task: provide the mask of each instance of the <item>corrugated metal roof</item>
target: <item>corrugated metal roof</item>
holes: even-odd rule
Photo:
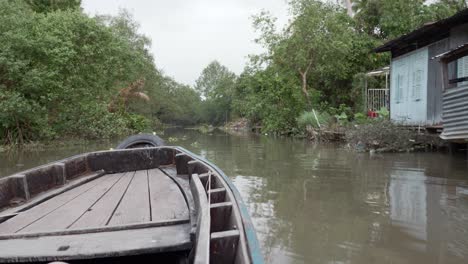
[[[448,36],[450,28],[461,24],[468,23],[468,9],[465,9],[448,18],[440,20],[434,23],[430,23],[426,24],[418,29],[411,32],[395,39],[388,41],[384,45],[380,46],[373,51],[377,52],[381,52],[392,51],[396,49],[404,50],[410,48],[414,49],[422,47],[434,42],[442,39]]]
[[[391,67],[388,66],[378,69],[373,70],[365,74],[368,76],[380,76],[384,75],[389,74],[390,70],[390,68]]]
[[[463,54],[468,51],[468,43],[465,43],[455,48],[441,54],[435,56],[430,59],[438,59],[442,61],[447,60],[453,57],[458,55]]]

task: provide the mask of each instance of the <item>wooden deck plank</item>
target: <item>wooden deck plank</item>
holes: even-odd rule
[[[68,228],[94,204],[98,201],[123,177],[123,173],[116,174],[118,175],[112,174],[103,176],[103,181],[99,183],[96,187],[87,191],[82,195],[64,205],[37,221],[36,221],[18,232],[25,233],[47,231],[63,230]]]
[[[104,175],[104,171],[100,171],[92,172],[73,179],[69,181],[64,185],[53,189],[49,191],[39,194],[31,199],[25,203],[21,205],[12,207],[1,211],[0,215],[7,215],[14,214],[20,212],[25,211],[37,205],[54,197],[77,187],[91,181],[96,179]]]
[[[197,210],[194,199],[191,189],[190,184],[190,180],[188,175],[181,174],[177,174],[175,166],[168,166],[164,167],[160,167],[161,170],[173,180],[177,182],[179,186],[182,190],[189,209],[190,220],[192,228],[191,230],[191,234],[194,235],[196,231],[197,221]]]
[[[148,170],[140,170],[135,172],[135,174],[125,193],[110,220],[108,225],[117,225],[135,223],[147,222],[151,220],[150,213],[150,208],[148,188]]]
[[[178,176],[177,175],[176,167],[172,165],[170,166],[160,166],[159,169],[163,171],[170,176],[174,177]]]
[[[188,250],[192,247],[189,234],[190,226],[187,222],[186,224],[129,230],[122,230],[118,231],[56,236],[45,236],[34,239],[23,238],[18,239],[0,240],[0,262],[28,262],[64,260],[106,257],[113,257],[129,255]]]
[[[149,181],[149,185],[151,208],[152,221],[157,221],[167,219],[189,219],[189,209],[182,192],[174,181],[158,169],[153,169],[148,171]]]
[[[84,213],[69,229],[74,229],[105,226],[108,222],[128,187],[135,173],[136,172],[128,172],[114,185],[112,189],[107,192],[101,199]]]
[[[89,190],[95,187],[105,180],[105,175],[98,178],[89,182],[87,182],[72,189],[60,194],[29,209],[23,212],[21,212],[16,216],[0,224],[0,234],[14,233],[28,225],[52,212],[58,208],[66,204],[84,193]]]

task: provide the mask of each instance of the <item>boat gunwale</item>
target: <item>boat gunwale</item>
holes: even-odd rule
[[[191,179],[190,186],[192,193],[194,197],[196,207],[198,207],[196,218],[195,220],[197,228],[196,229],[196,243],[194,243],[194,261],[192,261],[196,264],[205,264],[209,263],[210,257],[210,221],[211,223],[210,214],[210,210],[207,197],[205,191],[204,187],[199,178],[198,175],[194,174]]]
[[[235,204],[238,212],[240,213],[241,222],[243,226],[242,230],[244,234],[247,248],[249,255],[250,261],[254,264],[263,264],[264,262],[263,256],[253,223],[247,208],[239,192],[233,183],[220,168],[206,159],[182,147],[178,146],[163,146],[157,148],[169,147],[174,148],[182,152],[203,163],[212,169],[217,173],[227,186],[234,197],[234,201],[233,205]]]

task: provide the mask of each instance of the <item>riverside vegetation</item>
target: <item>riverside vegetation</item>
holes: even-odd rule
[[[445,18],[467,7],[466,1],[456,0],[425,1],[421,0],[353,0],[354,16],[350,17],[343,6],[332,1],[304,0],[289,0],[290,20],[282,29],[276,28],[276,19],[265,11],[253,17],[253,25],[258,33],[257,43],[264,47],[264,53],[251,55],[243,72],[237,75],[217,61],[210,63],[203,71],[193,87],[181,84],[163,74],[149,51],[151,40],[138,32],[138,25],[127,11],[123,11],[117,16],[101,16],[91,17],[83,12],[78,0],[32,1],[18,1],[0,0],[0,141],[4,145],[67,137],[94,138],[108,138],[118,135],[157,129],[162,123],[166,124],[194,126],[200,124],[218,125],[241,118],[264,132],[286,135],[307,135],[316,132],[319,123],[337,131],[356,128],[356,134],[345,138],[376,137],[360,132],[364,126],[379,126],[376,122],[367,120],[363,112],[362,91],[363,73],[389,64],[389,54],[375,54],[371,50],[385,41],[411,31],[425,23]],[[373,129],[378,135],[383,131]]]
[[[116,17],[106,16],[88,17],[80,8],[80,1],[18,1],[0,0],[0,143],[12,144],[66,137],[95,138],[108,138],[118,135],[153,129],[162,122],[176,124],[192,124],[198,121],[191,117],[195,108],[199,106],[200,99],[196,91],[188,86],[180,84],[165,75],[157,68],[149,49],[151,42],[146,36],[138,33],[138,26],[129,13],[124,10]]]

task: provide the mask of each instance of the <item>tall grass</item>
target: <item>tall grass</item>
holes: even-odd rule
[[[321,112],[315,111],[315,115],[313,111],[304,111],[297,119],[298,126],[302,128],[306,128],[309,126],[315,129],[321,128],[319,127],[321,126],[326,126],[331,122],[332,118],[327,112]]]

